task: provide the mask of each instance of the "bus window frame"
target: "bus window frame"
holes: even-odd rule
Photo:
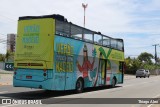
[[[85,42],[94,43],[94,38],[93,40],[94,32],[86,29],[83,29],[83,33],[82,36],[83,34],[83,39]],[[85,34],[86,35],[92,36],[90,38],[86,38]]]
[[[93,31],[82,27],[74,24],[70,22],[64,22],[65,23],[69,24],[69,29],[70,27],[69,32],[69,36],[62,35],[56,34],[56,32],[55,33],[55,35],[56,35],[60,36],[65,37],[76,40],[81,41],[92,44],[105,47],[108,48],[114,49],[119,51],[123,51],[124,53],[124,44],[123,39],[118,39],[107,36],[102,34],[98,32]],[[79,35],[82,35],[82,38],[81,39],[77,39],[71,36],[72,34],[71,35],[72,30],[72,26],[74,26],[82,30],[82,33]],[[92,32],[92,41],[88,42],[90,41],[86,41],[83,35],[84,33],[85,35],[84,30],[86,30],[90,32]],[[122,50],[117,48],[119,47],[117,46],[118,44],[117,45],[118,41],[116,44],[116,47],[112,47],[111,44],[111,40],[120,41],[118,40],[122,41]],[[102,37],[102,41],[101,45],[100,43],[96,43],[95,41],[95,37],[96,35],[94,34],[100,35]],[[109,46],[105,46],[103,43],[103,38],[105,37],[110,39],[110,45]],[[55,31],[56,31],[57,30],[55,26]],[[62,22],[63,23],[63,21],[59,21]],[[56,27],[56,22],[55,25]]]
[[[103,35],[103,46],[106,47],[111,48],[111,38],[107,36]],[[104,45],[104,37],[109,39],[109,45]]]
[[[99,45],[102,46],[103,44],[103,35],[102,35],[99,33],[95,33],[94,36],[94,40],[93,40],[95,45]],[[95,40],[95,36],[101,36],[101,39],[98,38],[96,42]]]
[[[67,37],[70,36],[70,26],[68,22],[63,22],[63,21],[55,20],[55,34],[58,34],[62,36],[64,36]],[[57,30],[57,27],[58,25],[57,24],[61,24],[61,25],[64,25],[62,26],[63,27],[62,30],[60,29]],[[68,29],[69,32],[65,32],[64,28],[65,29],[65,26]],[[58,33],[57,32],[58,31]],[[59,26],[60,26],[60,25]],[[69,27],[68,26],[69,26]],[[69,28],[69,29],[68,28]],[[66,30],[67,31],[67,30]]]

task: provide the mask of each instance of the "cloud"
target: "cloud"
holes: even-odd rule
[[[144,51],[146,51],[154,54],[154,47],[151,45],[160,41],[159,37],[160,31],[159,32],[160,26],[160,12],[160,0],[103,0],[99,1],[91,0],[85,0],[84,2],[89,4],[86,11],[86,27],[90,29],[95,31],[99,31],[104,34],[107,35],[118,38],[123,38],[125,42],[125,50],[126,54],[134,54],[136,55]],[[1,0],[0,9],[0,33],[6,34],[9,33],[17,33],[17,21],[19,16],[30,16],[52,14],[59,14],[63,15],[70,21],[78,25],[83,26],[83,13],[82,2],[84,1],[78,0],[68,0],[70,1],[62,0],[13,0],[15,1],[7,0]]]

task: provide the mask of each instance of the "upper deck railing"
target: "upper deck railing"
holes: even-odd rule
[[[90,43],[103,46],[106,47],[116,49],[122,51],[124,51],[124,46],[123,39],[119,39],[110,37],[102,34],[100,32],[96,32],[85,28],[74,24],[70,22],[68,22],[66,18],[63,16],[54,14],[52,15],[36,16],[29,16],[19,17],[19,21],[22,20],[40,19],[43,18],[52,18],[56,20],[55,29],[55,34],[58,35],[62,36],[67,37],[78,40]]]

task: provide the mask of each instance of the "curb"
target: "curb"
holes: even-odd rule
[[[10,71],[0,70],[0,74],[13,74],[14,72],[15,71]]]
[[[0,83],[0,86],[11,85],[13,84],[11,83],[8,82],[4,83]]]

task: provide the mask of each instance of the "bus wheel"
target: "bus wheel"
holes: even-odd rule
[[[83,92],[84,84],[83,79],[79,78],[76,83],[76,92],[79,93]]]
[[[115,76],[112,80],[112,88],[114,88],[116,84],[116,80]]]

